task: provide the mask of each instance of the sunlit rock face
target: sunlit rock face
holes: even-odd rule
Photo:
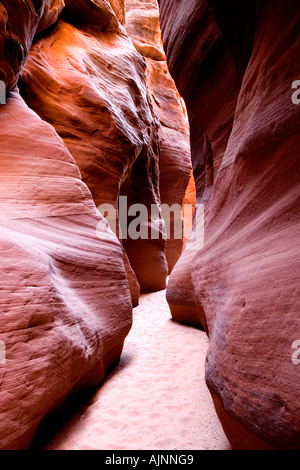
[[[137,50],[145,57],[159,61],[165,61],[166,59],[162,44],[160,28],[158,6],[156,0],[126,0],[126,22],[125,27]]]
[[[292,99],[294,81],[299,79],[298,57],[300,44],[299,34],[300,8],[294,1],[236,2],[159,0],[163,41],[170,71],[182,96],[186,102],[191,128],[192,157],[199,209],[204,204],[205,214],[204,247],[194,246],[190,240],[168,283],[167,296],[174,318],[190,323],[203,325],[210,337],[206,363],[206,380],[224,429],[234,448],[251,449],[298,449],[300,445],[299,366],[292,361],[293,343],[299,339],[299,250],[296,242],[299,238],[299,133],[300,129],[299,106]]]
[[[37,40],[31,49],[29,59],[23,72],[20,86],[26,102],[45,120],[53,125],[66,144],[78,164],[84,180],[91,191],[96,205],[111,204],[117,208],[119,195],[128,196],[128,206],[138,203],[144,204],[150,210],[151,205],[160,206],[159,125],[147,86],[145,61],[135,48],[123,28],[109,2],[103,2],[97,6],[93,5],[94,15],[87,9],[84,2],[67,2],[62,17],[48,35]],[[124,257],[134,304],[138,302],[139,289],[143,292],[164,288],[168,271],[165,255],[165,242],[161,237],[160,241],[124,239]],[[100,18],[95,22],[95,13]],[[102,17],[110,19],[100,21]],[[147,221],[151,229],[151,220]],[[119,19],[124,18],[124,11]]]
[[[20,83],[22,94],[29,106],[45,120],[53,125],[66,144],[76,161],[97,205],[111,204],[117,207],[119,195],[128,196],[128,206],[141,202],[148,208],[149,216],[153,205],[159,207],[161,203],[181,205],[191,169],[188,125],[185,115],[182,101],[168,72],[161,41],[157,3],[153,1],[138,6],[133,2],[126,2],[127,14],[125,23],[125,5],[121,2],[110,3],[105,1],[96,5],[83,2],[67,2],[61,18],[48,35],[37,40],[33,46]],[[174,234],[168,231],[168,240],[153,241],[149,240],[133,240],[129,237],[123,241],[125,264],[134,305],[138,303],[139,292],[158,290],[165,287],[166,277],[178,260],[183,246],[182,237],[174,241]],[[137,42],[147,44],[147,54],[138,47]],[[127,37],[122,23],[132,37]],[[149,217],[149,234],[153,225]],[[170,224],[172,230],[174,222],[171,217]],[[144,53],[143,58],[137,51]]]
[[[157,0],[126,0],[126,20],[125,27],[137,50],[144,56],[147,66],[147,85],[151,95],[154,109],[159,121],[159,126],[158,130],[160,146],[160,188],[161,202],[170,206],[176,205],[181,206],[190,177],[191,169],[189,130],[185,107],[182,99],[168,70],[161,37]],[[180,225],[180,220],[173,220],[179,214],[171,212],[170,217],[166,217],[168,237],[166,244],[166,254],[169,273],[172,271],[182,252],[184,236],[182,231],[182,237],[176,230],[176,224]],[[187,216],[186,224],[187,226],[191,218]]]

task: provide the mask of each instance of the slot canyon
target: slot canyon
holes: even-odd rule
[[[99,0],[0,0],[0,173],[0,245],[1,249],[0,316],[0,450],[300,450],[300,343],[299,240],[300,66],[300,6],[297,0]]]

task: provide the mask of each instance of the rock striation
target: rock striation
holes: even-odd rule
[[[167,200],[174,187],[167,186],[166,164],[182,170],[175,199],[181,204],[187,184],[190,168],[187,124],[176,87],[168,74],[160,37],[157,5],[151,2],[156,8],[154,26],[155,44],[143,52],[127,32],[126,11],[124,0],[33,0],[10,2],[2,0],[0,4],[0,79],[6,83],[7,103],[0,107],[1,168],[0,175],[0,236],[2,281],[0,287],[0,364],[1,398],[0,449],[24,449],[29,447],[37,431],[46,419],[53,416],[68,397],[101,384],[108,370],[119,358],[132,322],[132,305],[138,305],[140,292],[164,289],[169,269],[166,254],[166,242],[162,236],[164,225],[160,208],[162,199]],[[114,234],[98,207],[109,205],[118,210],[119,196],[127,197],[127,205],[142,204],[149,210],[149,219],[143,221],[148,230],[156,230],[160,236],[157,240],[145,239],[137,240],[125,239],[119,231]],[[154,221],[150,218],[152,205],[158,209],[158,218]],[[181,252],[182,245],[172,255],[172,264],[176,262]],[[147,16],[140,18],[140,29],[148,23]],[[120,221],[126,230],[132,220]],[[171,126],[167,125],[168,113],[174,118]],[[159,90],[155,102],[155,86]],[[155,47],[159,53],[153,55]]]
[[[118,359],[122,350],[124,340],[130,330],[132,318],[131,300],[124,268],[120,242],[111,232],[111,240],[98,238],[99,224],[105,228],[106,223],[97,211],[87,186],[82,182],[79,170],[63,142],[52,127],[40,119],[33,111],[28,108],[15,89],[10,95],[5,106],[0,107],[1,150],[0,221],[1,270],[0,303],[0,339],[5,346],[5,360],[0,367],[1,399],[0,449],[27,449],[42,420],[63,404],[68,396],[99,385],[103,380],[107,371]]]
[[[107,25],[100,22],[100,18],[107,13],[102,4],[94,8],[99,15],[99,21],[90,13],[83,2],[81,7],[86,15],[78,15],[81,11],[75,2],[69,2],[63,13],[63,18],[58,21],[48,36],[39,38],[31,48],[29,58],[21,78],[20,87],[26,103],[55,128],[64,141],[79,167],[84,181],[88,185],[96,205],[109,204],[118,209],[118,199],[120,195],[128,197],[128,207],[134,202],[144,204],[149,207],[153,204],[160,206],[159,179],[159,152],[158,125],[146,84],[145,64],[123,29],[112,9],[108,8],[110,18]],[[149,240],[143,240],[132,247],[131,239],[124,244],[124,256],[134,304],[138,302],[139,292],[164,288],[167,271],[165,256],[165,242],[153,243]],[[158,273],[155,280],[146,273],[150,270]],[[135,187],[135,179],[140,180]]]
[[[199,217],[195,216],[194,235],[172,273],[167,287],[167,296],[173,317],[178,320],[203,326],[210,337],[206,361],[206,380],[224,429],[234,448],[241,449],[300,449],[299,367],[291,359],[293,342],[299,338],[299,250],[296,242],[299,238],[299,135],[300,129],[299,108],[292,100],[292,85],[299,77],[298,65],[300,10],[294,1],[281,1],[228,2],[189,0],[159,0],[163,41],[170,71],[187,106],[191,130],[191,147],[197,197],[197,213],[204,208],[204,247],[194,243]]]
[[[169,72],[163,48],[160,29],[158,5],[156,0],[126,0],[126,20],[125,27],[135,46],[145,59],[147,67],[147,84],[152,100],[154,109],[159,121],[158,133],[160,146],[160,191],[161,203],[171,207],[175,205],[182,206],[185,193],[191,177],[191,165],[189,131],[189,127],[184,103]],[[168,274],[172,271],[182,252],[184,236],[178,236],[174,227],[180,223],[178,212],[172,211],[165,214],[168,236],[166,242],[166,256],[168,264]],[[189,224],[191,217],[187,214],[185,224]],[[195,197],[190,202],[192,206],[195,201]],[[184,229],[184,220],[181,221]]]
[[[44,30],[56,22],[64,6],[64,0],[36,0],[18,1],[12,2],[8,0],[1,0],[0,11],[0,79],[5,82],[8,91],[12,89],[16,84],[20,73],[26,62],[31,45],[35,34]]]
[[[38,38],[31,49],[20,83],[21,92],[28,105],[55,128],[76,160],[83,178],[91,191],[96,205],[111,203],[117,210],[119,195],[128,197],[128,206],[139,203],[146,206],[150,215],[152,204],[159,209],[161,203],[182,203],[190,169],[189,129],[182,107],[181,99],[168,72],[161,43],[157,3],[152,1],[151,8],[146,4],[142,15],[136,15],[135,5],[128,2],[126,27],[133,38],[133,44],[122,26],[125,20],[124,4],[114,10],[109,3],[103,2],[97,6],[80,2],[67,2],[61,18],[48,35]],[[162,240],[162,229],[160,229],[160,241],[124,239],[123,243],[125,263],[134,306],[138,303],[139,292],[155,291],[165,287],[166,277],[177,261],[182,251],[182,240]],[[153,48],[160,51],[160,55],[147,46],[147,53],[139,47],[134,39],[140,31],[144,31]],[[175,185],[169,185],[170,169],[179,176]],[[149,232],[154,228],[150,216],[148,222]],[[160,214],[159,225],[164,225]],[[144,58],[137,51],[147,54]]]

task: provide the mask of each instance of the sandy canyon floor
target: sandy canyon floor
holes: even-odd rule
[[[198,329],[183,325],[172,321],[165,297],[165,291],[142,295],[139,306],[134,309],[134,322],[133,327],[125,343],[124,350],[120,361],[107,378],[105,382],[87,403],[76,412],[50,440],[43,448],[47,450],[230,450],[230,445],[217,418],[212,401],[204,379],[204,364],[208,341],[205,333]]]

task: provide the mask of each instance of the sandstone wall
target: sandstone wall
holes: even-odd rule
[[[151,58],[141,55],[126,32],[126,8],[123,0],[98,0],[94,2],[82,0],[34,0],[9,2],[5,0],[0,2],[0,78],[7,86],[7,104],[0,107],[1,170],[0,175],[0,244],[2,253],[0,295],[0,346],[5,345],[5,360],[0,363],[1,397],[0,449],[27,449],[44,418],[54,414],[69,396],[101,384],[109,368],[119,359],[124,341],[132,325],[132,305],[137,305],[141,291],[150,291],[165,288],[168,269],[165,240],[125,240],[113,234],[97,207],[102,204],[117,206],[119,195],[127,196],[129,205],[140,202],[148,208],[161,205],[161,154],[168,153],[168,162],[173,161],[170,152],[174,151],[174,166],[178,167],[178,153],[184,153],[181,184],[187,185],[186,173],[191,169],[188,158],[187,127],[176,88],[169,75],[163,85],[172,87],[168,98],[165,87],[158,95],[159,106],[154,101],[154,91],[150,85],[158,86],[159,77],[153,72],[150,79],[150,61],[159,74],[168,75],[158,28],[158,13],[156,4],[155,33],[160,43],[161,57]],[[166,133],[158,109],[168,108],[169,103],[173,103],[171,114],[176,119],[170,132],[182,134],[182,139],[173,150],[162,136]],[[163,221],[160,212],[156,228],[162,234]],[[181,252],[180,247],[172,259],[176,262]],[[151,229],[154,222],[149,219],[144,223]]]
[[[167,291],[167,296],[174,319],[204,326],[209,336],[209,346],[206,362],[206,380],[225,431],[234,448],[253,448],[296,449],[300,447],[299,368],[291,360],[293,342],[299,338],[299,250],[296,241],[299,237],[299,108],[292,101],[292,83],[300,77],[298,68],[300,9],[296,1],[225,2],[197,0],[159,0],[160,14],[164,46],[170,71],[186,103],[191,127],[191,148],[198,203],[205,206],[205,241],[202,249],[188,242],[187,248],[171,275]]]

